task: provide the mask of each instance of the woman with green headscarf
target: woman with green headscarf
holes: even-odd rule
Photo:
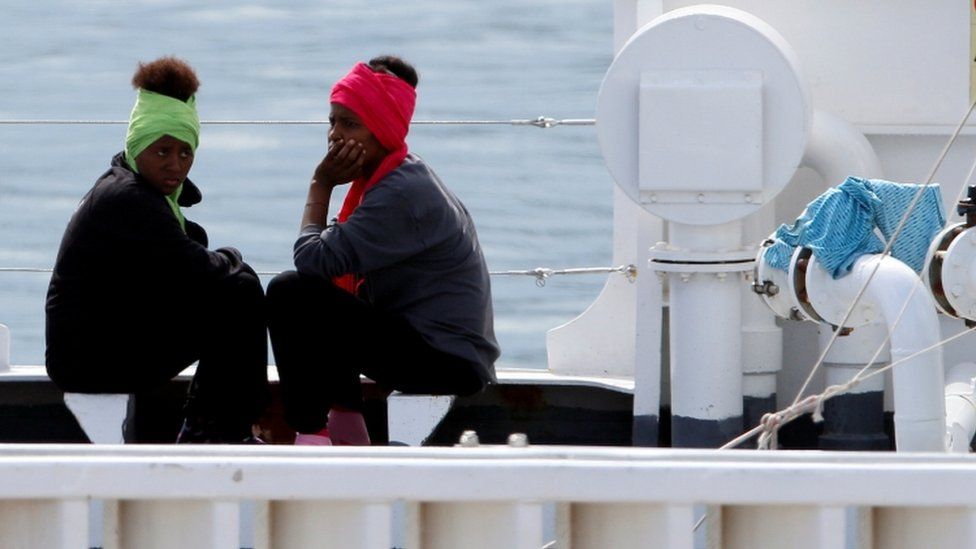
[[[100,393],[138,393],[163,385],[195,361],[199,362],[184,408],[185,420],[177,442],[253,442],[252,429],[267,403],[267,348],[262,285],[235,248],[209,249],[205,230],[184,217],[182,209],[201,201],[201,191],[187,178],[199,140],[200,126],[194,98],[199,82],[191,67],[179,59],[165,57],[140,66],[132,81],[138,91],[122,153],[115,155],[110,166],[83,198],[65,230],[49,287],[46,308],[46,366],[51,379],[65,392]],[[154,420],[142,416],[140,425]],[[140,414],[153,413],[140,407]]]

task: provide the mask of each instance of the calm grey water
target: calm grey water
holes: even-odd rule
[[[414,63],[422,74],[415,119],[592,118],[599,83],[612,58],[612,4],[609,0],[375,1],[144,1],[3,0],[0,4],[0,119],[126,119],[135,95],[129,82],[137,62],[169,53],[185,58],[197,69],[202,83],[197,102],[202,119],[325,119],[330,85],[355,62],[380,53],[397,53]],[[491,270],[609,266],[611,258],[611,181],[600,159],[593,127],[534,128],[501,126],[413,127],[408,140],[411,150],[424,157],[472,210]],[[191,178],[204,190],[205,202],[186,213],[207,228],[213,246],[237,246],[257,270],[281,270],[291,267],[291,249],[309,175],[324,151],[326,126],[205,126]],[[51,267],[66,222],[77,202],[122,145],[125,126],[0,126],[0,267]],[[503,351],[500,367],[545,367],[545,331],[577,316],[598,295],[604,276],[555,277],[541,290],[530,277],[494,277],[496,328]],[[12,330],[12,363],[43,364],[43,304],[48,274],[0,274],[0,321]]]

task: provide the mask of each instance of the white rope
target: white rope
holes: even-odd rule
[[[746,441],[754,435],[759,434],[758,449],[764,449],[775,448],[775,440],[776,432],[781,426],[806,413],[812,413],[814,422],[822,421],[822,410],[825,401],[849,390],[861,382],[886,372],[898,365],[945,345],[957,339],[976,331],[976,327],[972,327],[928,347],[873,371],[865,375],[858,375],[843,384],[829,386],[821,393],[809,396],[797,403],[777,412],[765,414],[759,425],[719,448],[722,449],[731,449]]]
[[[558,119],[542,116],[530,119],[490,120],[412,120],[411,125],[432,125],[436,126],[451,125],[493,125],[532,126],[545,129],[561,126],[590,126],[595,125],[595,119]],[[0,119],[0,125],[128,125],[128,120],[87,119]],[[199,123],[205,125],[329,125],[328,120],[203,120]]]

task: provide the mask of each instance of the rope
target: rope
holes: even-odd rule
[[[435,126],[454,125],[493,125],[532,126],[544,129],[552,128],[558,126],[590,126],[595,125],[595,119],[558,119],[542,116],[530,119],[490,120],[413,120],[411,125],[431,125]],[[0,125],[128,125],[128,120],[82,119],[0,119]],[[199,122],[204,125],[329,125],[328,120],[206,120]]]
[[[957,339],[976,331],[976,326],[963,331],[937,343],[871,372],[866,375],[857,374],[854,378],[842,384],[829,386],[821,393],[809,396],[802,400],[782,410],[764,415],[759,425],[722,446],[718,449],[731,449],[760,433],[757,449],[768,449],[775,448],[776,433],[779,428],[806,413],[812,413],[814,422],[819,422],[823,420],[822,413],[824,402],[829,399],[845,392],[864,381],[888,371],[896,366],[947,344]],[[866,366],[861,372],[866,371]]]

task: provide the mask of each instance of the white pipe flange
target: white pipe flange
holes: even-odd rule
[[[779,317],[795,320],[806,320],[829,324],[835,329],[842,324],[846,330],[877,322],[881,319],[881,313],[869,303],[861,302],[856,305],[848,318],[844,321],[850,304],[842,299],[831,288],[838,284],[851,284],[850,279],[834,279],[816,260],[809,248],[798,247],[793,251],[788,274],[771,267],[763,259],[763,252],[768,245],[764,242],[764,248],[760,250],[757,260],[756,281],[753,288]],[[767,288],[775,288],[775,292],[769,292]]]
[[[762,300],[778,317],[786,319],[796,319],[798,314],[795,301],[790,295],[789,273],[773,267],[764,259],[765,251],[775,242],[771,237],[761,244],[755,259],[754,280],[752,287],[754,292],[759,295]]]
[[[674,249],[659,245],[649,250],[648,267],[656,272],[669,273],[733,273],[754,271],[754,258],[752,250],[740,250],[719,252],[715,251],[697,251]]]
[[[926,265],[922,278],[931,292],[938,309],[947,315],[972,321],[976,319],[976,252],[976,227],[966,227],[964,223],[959,223],[945,229],[937,235],[930,246],[926,260]]]

